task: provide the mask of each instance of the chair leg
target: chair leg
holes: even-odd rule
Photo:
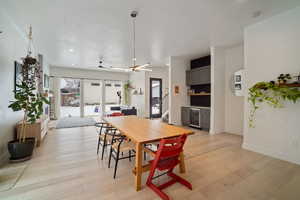
[[[111,146],[109,156],[108,168],[110,168],[111,160],[113,148]]]
[[[97,156],[99,152],[100,142],[101,140],[99,136],[98,140],[97,151]]]
[[[103,161],[104,153],[105,149],[107,145],[106,142],[106,137],[103,142],[102,151],[101,161],[102,159]]]
[[[148,176],[146,183],[148,185],[152,183],[152,179],[155,173],[155,170],[152,166]]]
[[[131,163],[131,150],[129,150],[129,160]]]
[[[184,179],[178,176],[172,172],[168,173],[168,176],[172,177],[175,181],[180,183],[181,184],[185,186],[191,190],[192,190],[192,186],[191,183],[190,183]]]
[[[144,160],[148,159],[147,158],[147,155],[145,151],[144,152]]]
[[[155,193],[161,197],[161,199],[165,200],[169,200],[170,199],[168,195],[162,191],[163,190],[152,183],[152,179],[155,173],[155,169],[153,167],[150,171],[148,178],[146,182],[146,185],[152,189]]]
[[[157,194],[164,200],[170,200],[170,197],[169,199],[168,195],[158,188],[152,183],[147,183],[148,187],[150,187],[150,189],[151,189]]]
[[[115,163],[114,174],[113,178],[115,179],[116,175],[117,169],[119,158],[119,149],[117,152]]]

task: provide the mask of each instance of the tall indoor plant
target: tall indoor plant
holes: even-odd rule
[[[23,111],[24,114],[20,131],[17,140],[10,141],[8,144],[8,149],[11,155],[11,160],[18,160],[28,158],[32,155],[33,150],[35,142],[33,138],[27,138],[26,136],[27,128],[28,124],[33,124],[40,118],[43,113],[43,103],[49,104],[48,100],[42,94],[38,92],[37,88],[36,88],[38,81],[41,81],[39,75],[40,66],[36,59],[31,56],[31,52],[29,47],[27,55],[23,60],[21,65],[22,69],[22,76],[21,83],[16,84],[16,88],[14,92],[15,98],[8,107],[15,111]],[[31,40],[31,29],[29,39]]]
[[[27,158],[31,156],[33,151],[35,142],[33,138],[27,138],[26,133],[28,124],[33,124],[40,118],[43,113],[43,103],[49,104],[48,100],[41,94],[37,92],[36,85],[37,85],[36,80],[38,79],[37,74],[39,66],[35,58],[28,56],[23,60],[22,69],[22,75],[23,79],[20,84],[16,84],[16,90],[14,90],[15,98],[8,107],[15,111],[23,111],[24,114],[20,131],[18,139],[13,141],[9,142],[8,147],[12,160],[16,160],[23,159]]]

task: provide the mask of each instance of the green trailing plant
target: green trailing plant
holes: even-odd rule
[[[36,87],[36,81],[38,78],[38,73],[39,67],[37,61],[33,57],[28,56],[23,59],[22,70],[22,77],[23,79],[20,84],[16,84],[16,89],[14,92],[15,98],[8,107],[15,111],[24,111],[24,115],[22,123],[22,126],[19,137],[19,142],[25,142],[26,136],[26,127],[27,123],[33,124],[38,120],[43,113],[43,104],[50,104],[46,97],[43,96],[43,94],[38,93]]]
[[[295,103],[300,99],[300,91],[299,89],[294,87],[290,87],[286,85],[281,85],[277,84],[273,81],[269,81],[271,82],[259,82],[257,83],[249,89],[249,97],[248,99],[252,107],[250,111],[249,125],[250,127],[254,127],[255,115],[256,111],[260,108],[260,104],[265,102],[266,103],[272,107],[277,108],[282,108],[283,106],[283,101],[289,101]]]

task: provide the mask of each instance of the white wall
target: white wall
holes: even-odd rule
[[[170,95],[169,102],[169,123],[177,125],[181,125],[181,107],[189,105],[190,100],[187,94],[188,86],[187,88],[185,76],[186,76],[186,70],[188,70],[190,65],[189,60],[181,57],[170,56],[169,78],[169,97]],[[179,94],[175,94],[175,86],[179,86]]]
[[[235,96],[233,92],[233,82],[234,72],[244,68],[244,49],[243,45],[239,45],[225,49],[225,54],[225,108],[225,132],[230,133],[242,135],[243,129],[244,107],[244,97],[239,96]]]
[[[275,80],[280,73],[285,73],[298,74],[300,70],[300,7],[250,26],[245,29],[245,65],[247,77],[246,87],[250,87],[257,82],[264,81]],[[286,103],[284,108],[280,109],[271,108],[267,105],[263,105],[256,114],[255,128],[249,128],[248,123],[250,105],[245,98],[245,114],[244,137],[243,147],[247,149],[262,153],[292,162],[300,164],[300,131],[299,127],[300,115],[300,103],[295,104],[291,103]]]
[[[131,72],[130,75],[130,81],[133,87],[139,91],[139,88],[141,88],[143,94],[141,95],[132,95],[133,90],[131,91],[130,100],[130,105],[136,107],[137,109],[137,115],[140,117],[145,117],[145,87],[146,73],[145,71],[141,71],[139,72]]]
[[[0,164],[1,164],[8,159],[7,142],[13,138],[14,129],[13,129],[16,122],[22,119],[22,112],[14,112],[8,108],[9,101],[14,99],[13,91],[14,89],[14,61],[17,60],[20,62],[20,57],[26,55],[26,41],[19,34],[14,28],[12,23],[10,23],[0,10],[0,24],[6,29],[0,29],[4,32],[0,36],[0,90],[1,92],[0,105]]]
[[[60,77],[79,78],[91,79],[112,80],[116,80],[127,81],[129,78],[129,74],[124,72],[113,72],[97,70],[84,69],[65,67],[57,67],[51,66],[50,69],[50,74],[51,76]]]
[[[21,57],[24,57],[26,55],[27,47],[28,42],[27,41],[25,32],[28,27],[19,27],[11,17],[0,7],[0,17],[1,31],[4,31],[0,35],[0,89],[1,93],[0,102],[0,165],[7,161],[9,156],[7,149],[7,142],[13,138],[14,134],[14,127],[16,123],[22,119],[23,113],[21,112],[14,112],[8,108],[9,102],[15,98],[13,93],[14,87],[14,62],[15,60],[21,63]],[[45,68],[44,70],[47,74],[47,70],[48,62],[47,64],[46,54],[43,52],[37,52],[44,55],[44,64]],[[35,50],[37,50],[38,43],[34,43]]]
[[[210,133],[212,134],[225,132],[229,133],[242,135],[243,129],[243,120],[244,114],[243,107],[243,97],[238,97],[234,95],[233,90],[233,76],[234,72],[242,68],[244,64],[243,48],[242,44],[230,47],[211,47],[211,126]]]
[[[225,76],[225,49],[221,47],[211,47],[211,116],[210,133],[212,134],[221,133],[225,131]]]

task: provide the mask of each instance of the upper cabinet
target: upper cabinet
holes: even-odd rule
[[[197,68],[187,71],[186,72],[186,81],[187,85],[192,86],[190,85],[195,85],[210,84],[211,80],[211,73],[210,66],[206,66],[204,67]]]
[[[211,80],[211,72],[210,68],[211,62],[211,56],[209,55],[197,59],[191,60],[190,66],[192,70],[186,71],[186,82],[188,86],[201,85],[210,84]],[[193,89],[195,88],[190,88]]]
[[[205,56],[197,59],[191,60],[190,65],[191,69],[202,68],[200,67],[210,66],[211,64],[211,56],[209,55],[207,56]]]

